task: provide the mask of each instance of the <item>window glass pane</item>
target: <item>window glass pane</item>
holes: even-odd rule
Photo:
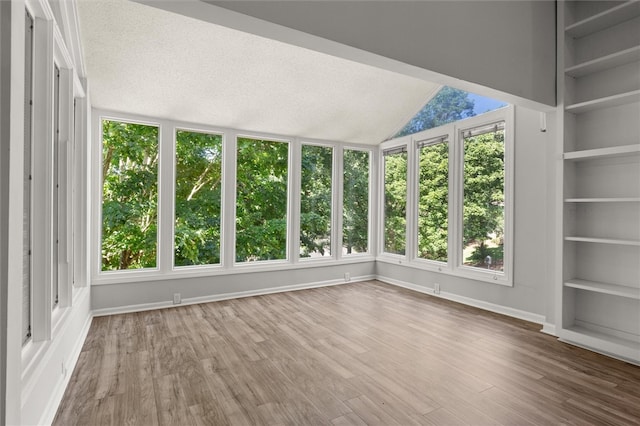
[[[493,128],[477,131],[463,132],[464,147],[463,226],[463,265],[498,271],[503,271],[505,193],[504,142],[504,123],[500,123]]]
[[[288,148],[288,143],[244,138],[237,139],[236,207],[236,262],[282,259],[286,259],[287,245]]]
[[[102,270],[120,270],[156,267],[157,237],[158,163],[158,127],[110,120],[102,120],[102,167],[103,183],[102,216]]]
[[[419,148],[419,178],[418,223],[418,257],[424,259],[447,262],[448,236],[448,192],[449,145],[447,141],[438,140],[433,143],[427,143]]]
[[[445,86],[392,138],[394,138],[417,133],[421,131],[437,127],[466,118],[475,116],[507,106],[507,103],[461,90]]]
[[[300,230],[300,257],[315,257],[330,256],[331,238],[332,186],[332,169],[333,149],[329,147],[302,145],[301,172]]]
[[[407,164],[407,152],[402,152],[388,153],[384,155],[384,251],[388,253],[399,254],[405,254],[406,230]]]
[[[222,176],[222,135],[179,130],[176,134],[176,160],[174,262],[175,266],[218,264],[220,260],[221,202]]]
[[[344,173],[343,204],[343,254],[368,253],[369,185],[370,155],[368,151],[351,150],[345,149],[343,156]]]

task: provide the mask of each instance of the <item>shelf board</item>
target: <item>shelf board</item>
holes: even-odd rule
[[[636,340],[632,340],[619,337],[596,331],[580,326],[575,326],[560,330],[560,339],[567,342],[594,350],[598,352],[616,356],[633,362],[637,364],[640,363],[640,337]]]
[[[579,38],[597,32],[606,28],[612,27],[618,24],[634,18],[640,16],[640,1],[632,0],[577,22],[570,25],[565,28],[565,33],[574,38]]]
[[[611,239],[605,238],[580,237],[575,237],[565,237],[566,242],[567,241],[584,242],[604,244],[622,245],[635,246],[640,246],[640,241],[634,240]]]
[[[564,153],[564,159],[567,160],[577,160],[575,161],[611,157],[626,156],[636,154],[640,154],[640,144],[635,144],[633,145],[628,145],[604,148],[586,150],[574,151]]]
[[[594,110],[623,105],[640,101],[640,89],[628,92],[591,100],[569,105],[565,107],[565,111],[578,114]]]
[[[589,61],[581,63],[565,69],[565,73],[574,77],[580,77],[586,75],[613,68],[640,60],[640,46],[634,46],[634,47],[608,55]]]
[[[629,203],[640,202],[640,197],[621,197],[619,198],[566,198],[564,201],[567,203]]]
[[[565,282],[563,286],[567,287],[600,293],[634,299],[640,300],[640,288],[633,288],[625,286],[578,279],[572,279]]]

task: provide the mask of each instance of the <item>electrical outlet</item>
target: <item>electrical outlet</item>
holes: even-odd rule
[[[350,273],[348,272],[347,271],[344,275],[344,280],[348,282],[349,280],[350,282]]]
[[[173,304],[180,304],[181,302],[181,297],[180,293],[174,293],[173,296]]]
[[[440,294],[440,284],[438,283],[434,283],[434,294]]]

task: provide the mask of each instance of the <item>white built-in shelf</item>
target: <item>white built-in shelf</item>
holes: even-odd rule
[[[640,288],[634,288],[626,286],[578,279],[572,279],[565,282],[563,286],[567,287],[600,293],[634,299],[640,300]]]
[[[565,107],[565,111],[577,114],[600,109],[622,105],[640,101],[640,89],[632,91],[600,98],[569,105]]]
[[[585,327],[577,326],[572,327],[561,330],[561,340],[566,341],[584,347],[594,349],[601,353],[612,354],[619,358],[628,360],[636,364],[640,363],[640,337],[636,340],[632,340],[592,330]]]
[[[640,60],[640,46],[634,46],[634,47],[618,52],[585,62],[566,68],[565,73],[574,77],[579,77],[631,63]]]
[[[565,28],[565,33],[574,38],[579,38],[619,24],[626,21],[634,18],[640,16],[640,1],[634,0],[619,5],[570,25]]]
[[[617,239],[603,238],[581,237],[573,236],[564,237],[566,241],[583,242],[604,244],[621,245],[636,246],[640,246],[640,241],[636,240],[629,240]]]
[[[567,203],[636,203],[640,202],[640,197],[620,197],[618,198],[566,198],[564,201]]]
[[[574,151],[564,153],[564,159],[577,161],[601,158],[624,156],[640,154],[640,144],[634,144],[632,145],[628,145],[594,149]]]

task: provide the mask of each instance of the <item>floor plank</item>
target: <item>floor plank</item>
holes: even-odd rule
[[[557,424],[640,424],[640,368],[562,343],[538,331],[540,326],[373,281],[143,312],[95,318],[56,416],[54,425],[253,425],[354,425]]]

